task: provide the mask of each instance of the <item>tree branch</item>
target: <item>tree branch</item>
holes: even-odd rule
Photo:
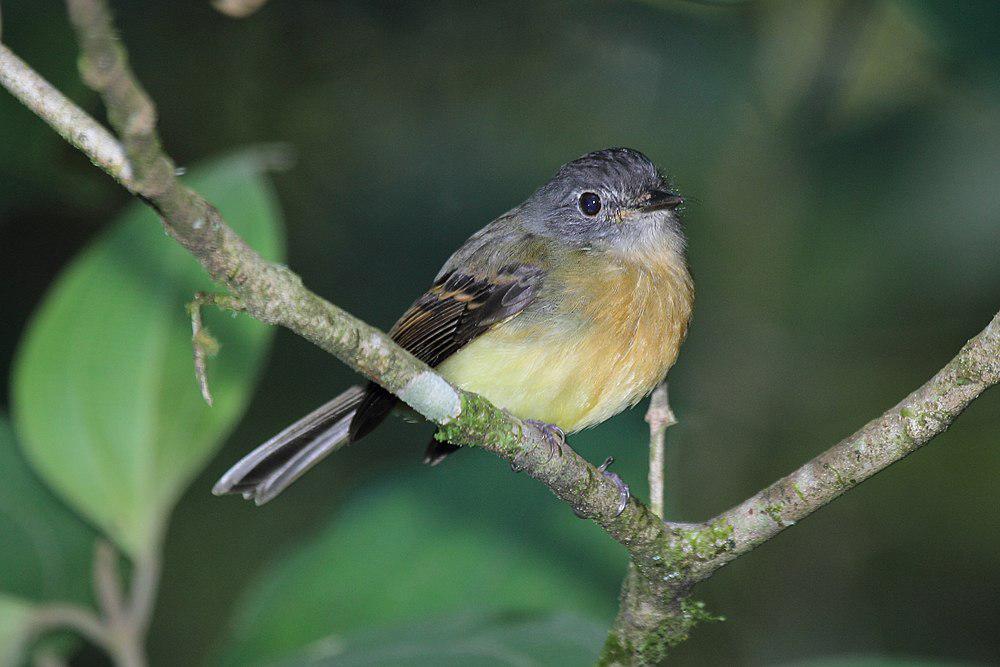
[[[650,510],[658,516],[664,517],[664,479],[665,435],[666,429],[678,422],[670,406],[667,381],[664,381],[653,391],[645,418],[650,428],[650,454],[648,475],[650,496]]]
[[[701,525],[667,523],[633,498],[619,515],[617,487],[568,447],[563,456],[552,457],[544,433],[504,412],[481,397],[455,388],[380,332],[306,289],[297,274],[263,259],[226,225],[218,210],[178,181],[172,161],[163,153],[156,130],[154,106],[134,78],[103,0],[69,0],[71,15],[82,44],[81,69],[85,80],[101,94],[123,145],[0,44],[0,83],[94,162],[158,212],[167,232],[187,249],[216,281],[228,288],[253,318],[291,329],[383,386],[439,427],[439,438],[462,445],[484,447],[545,484],[580,514],[592,519],[630,552],[631,564],[622,591],[622,604],[601,657],[602,664],[648,664],[661,660],[668,647],[684,639],[693,624],[709,615],[688,598],[692,585],[935,437],[983,390],[1000,381],[1000,314],[933,379],[883,415],[808,464],[738,506]]]
[[[131,170],[121,144],[101,125],[35,72],[4,45],[0,42],[0,84],[10,92],[23,104],[53,128],[59,135],[89,158],[93,164],[103,170],[130,191],[134,192]]]
[[[956,356],[930,380],[892,408],[802,467],[731,509],[700,525],[667,524],[671,533],[659,567],[639,578],[631,569],[622,588],[622,604],[602,654],[601,664],[654,664],[663,658],[668,648],[684,640],[695,623],[712,618],[699,603],[687,599],[692,586],[861,483],[868,478],[916,450],[947,429],[954,419],[986,389],[1000,382],[1000,312],[983,331],[966,343]]]
[[[1000,312],[982,332],[969,341],[952,360],[931,379],[892,408],[798,469],[735,507],[719,515],[717,520],[732,526],[733,548],[694,569],[692,576],[702,580],[720,567],[763,543],[883,469],[918,449],[947,429],[954,419],[987,388],[1000,382]]]

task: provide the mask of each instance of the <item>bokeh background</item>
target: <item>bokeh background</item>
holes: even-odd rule
[[[690,201],[685,217],[698,299],[693,325],[670,383],[679,425],[668,431],[669,518],[696,521],[727,508],[831,445],[922,383],[1000,308],[1000,5],[990,0],[793,0],[721,3],[536,0],[518,3],[273,0],[249,19],[232,20],[200,0],[113,2],[136,70],[158,104],[166,149],[185,166],[259,142],[287,142],[295,163],[271,176],[286,228],[287,261],[313,289],[371,323],[387,328],[466,236],[525,197],[564,161],[612,144],[639,148],[667,171]],[[309,648],[335,654],[344,638],[432,637],[445,647],[482,613],[529,619],[540,613],[595,650],[615,612],[625,553],[594,526],[578,520],[543,488],[481,451],[461,452],[434,470],[419,465],[429,427],[395,422],[316,469],[262,509],[209,493],[213,481],[243,452],[358,378],[334,359],[287,332],[279,331],[244,418],[178,502],[166,535],[162,586],[148,643],[152,664],[245,664]],[[675,665],[796,664],[853,659],[864,665],[888,658],[985,665],[1000,660],[1000,393],[993,391],[974,404],[949,433],[699,586],[696,594],[727,621],[702,625],[672,656]],[[125,193],[4,93],[0,98],[0,374],[7,378],[29,319],[60,270],[127,205]],[[75,40],[57,0],[5,0],[3,41],[86,108],[100,115],[100,102],[77,80]],[[645,425],[639,407],[571,441],[592,462],[614,453],[617,471],[645,498]],[[72,664],[104,665],[100,652],[83,645]]]

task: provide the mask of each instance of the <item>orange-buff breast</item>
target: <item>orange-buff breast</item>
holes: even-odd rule
[[[521,418],[553,423],[569,433],[595,425],[636,403],[653,389],[674,363],[690,319],[693,297],[692,282],[683,260],[672,253],[641,257],[623,261],[585,255],[550,276],[559,291],[550,297],[556,306],[550,316],[544,318],[516,317],[491,329],[441,364],[438,369],[444,377],[466,390],[476,392]]]

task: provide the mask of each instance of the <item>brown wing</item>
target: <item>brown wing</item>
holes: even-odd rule
[[[434,367],[493,326],[520,313],[535,297],[542,281],[543,271],[532,265],[511,265],[502,269],[494,276],[477,275],[456,270],[442,275],[429,290],[408,309],[389,332],[393,340],[422,361]],[[399,399],[373,382],[369,384],[350,426],[350,439],[354,441],[364,436],[382,421]]]

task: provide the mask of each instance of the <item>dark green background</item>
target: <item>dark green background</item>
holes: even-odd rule
[[[802,2],[334,2],[274,0],[252,18],[234,22],[201,1],[114,2],[136,71],[158,103],[165,146],[182,166],[253,142],[288,141],[296,156],[294,168],[274,176],[287,224],[290,263],[310,287],[369,322],[387,328],[465,237],[527,195],[562,163],[592,149],[621,144],[641,149],[668,172],[691,202],[685,217],[698,296],[691,333],[670,379],[679,425],[668,432],[669,518],[698,520],[736,503],[880,413],[931,375],[1000,308],[1000,4],[968,1]],[[729,621],[700,627],[674,655],[676,664],[779,664],[829,656],[877,655],[993,662],[1000,656],[999,393],[992,392],[933,444],[713,577],[697,593]],[[292,335],[280,331],[254,401],[235,435],[183,498],[168,531],[162,591],[149,641],[154,664],[212,663],[225,642],[242,593],[266,569],[334,522],[361,521],[378,498],[405,496],[437,517],[407,539],[434,544],[442,525],[505,545],[497,588],[531,579],[534,561],[564,572],[564,594],[536,596],[524,606],[574,612],[606,625],[614,615],[624,553],[596,528],[579,522],[544,489],[481,452],[462,452],[432,471],[418,463],[430,429],[396,422],[317,469],[264,509],[209,495],[211,484],[236,457],[355,378],[333,359]],[[0,97],[0,258],[7,276],[0,286],[0,374],[6,378],[19,335],[54,275],[127,201],[122,191],[5,94]],[[3,41],[96,115],[99,103],[77,80],[75,42],[57,0],[8,0],[3,3]],[[645,499],[645,425],[638,408],[571,441],[592,462],[614,453],[617,469]],[[448,587],[455,574],[447,553],[416,571],[406,561],[412,542],[376,576],[356,581],[358,601],[373,587],[406,591],[418,576]],[[356,619],[365,629],[409,618],[403,594],[393,610]],[[341,558],[368,561],[373,555],[344,543]],[[330,572],[357,570],[331,559]],[[88,652],[80,664],[101,663]]]

